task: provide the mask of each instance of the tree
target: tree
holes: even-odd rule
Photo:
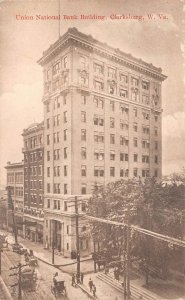
[[[131,224],[137,225],[146,229],[178,238],[183,238],[184,230],[183,222],[184,222],[183,216],[185,188],[183,184],[177,185],[174,181],[170,186],[157,181],[153,178],[149,178],[144,182],[133,180],[122,180],[111,183],[104,187],[97,188],[94,192],[89,204],[88,211],[90,215],[114,221],[125,222],[127,214],[127,206],[130,205],[131,209]],[[149,271],[153,269],[159,269],[161,276],[166,277],[171,260],[175,258],[178,252],[177,249],[151,237],[140,234],[136,232],[132,232],[131,237],[132,241],[132,245],[131,249],[132,255],[139,257],[145,263],[145,269],[146,281],[148,282]],[[123,228],[102,223],[93,224],[92,233],[94,239],[102,249],[108,249],[110,254],[112,252],[119,254],[123,252],[125,239],[124,237]]]

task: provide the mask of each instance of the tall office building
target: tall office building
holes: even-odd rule
[[[44,92],[43,96],[44,110],[44,141],[45,145],[44,164],[44,171],[45,177],[44,188],[46,228],[46,240],[50,245],[53,238],[52,232],[57,232],[59,244],[58,248],[68,255],[75,247],[73,235],[74,209],[70,203],[73,195],[91,194],[95,185],[103,185],[121,178],[146,177],[151,176],[161,178],[161,83],[167,77],[162,74],[161,69],[123,52],[80,32],[75,28],[71,28],[43,53],[42,58],[37,62],[43,67],[44,81]],[[88,242],[82,241],[82,249],[88,251]],[[79,207],[80,212],[83,207]]]
[[[44,186],[44,146],[43,142],[44,128],[43,122],[39,123],[35,123],[24,129],[22,134],[23,138],[24,144],[22,151],[24,155],[24,219],[25,233],[25,237],[35,242],[43,243],[44,211],[43,213],[44,204],[44,200],[43,196],[44,190],[43,184]]]

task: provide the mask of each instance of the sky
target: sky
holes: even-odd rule
[[[184,91],[185,75],[184,71],[185,65],[184,61],[185,53],[185,0],[180,0],[78,0],[60,0],[60,35],[64,34],[69,27],[75,27],[80,31],[91,35],[95,38],[136,57],[163,69],[163,73],[169,77],[163,82],[162,92],[163,123],[163,146],[163,174],[168,174],[180,171],[185,164],[185,110]],[[35,122],[43,121],[43,106],[42,102],[43,84],[42,68],[37,63],[43,52],[59,38],[59,22],[55,20],[36,20],[36,15],[48,16],[59,15],[59,0],[13,0],[0,1],[0,185],[6,183],[6,175],[4,167],[8,161],[17,162],[23,159],[22,151],[23,143],[22,135],[23,129]],[[91,15],[98,15],[105,16],[105,20],[80,20],[80,14]],[[142,16],[144,20],[124,19],[111,19],[111,15]],[[63,15],[72,16],[76,15],[78,19],[74,20],[70,19],[64,20]],[[148,14],[153,14],[153,19],[149,21]],[[20,20],[20,16],[27,17],[27,20]],[[160,19],[159,15],[166,18]]]

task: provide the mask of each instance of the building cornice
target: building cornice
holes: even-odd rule
[[[43,66],[51,60],[58,54],[59,54],[62,49],[68,45],[79,45],[89,50],[89,51],[97,53],[112,60],[116,61],[126,67],[154,78],[161,81],[165,80],[168,77],[162,74],[162,69],[156,67],[151,64],[145,62],[141,59],[137,59],[130,54],[125,53],[119,49],[114,48],[109,46],[105,43],[100,42],[89,35],[84,34],[80,32],[75,28],[69,28],[69,30],[52,45],[50,46],[48,50],[44,51],[42,58],[38,60],[38,63]]]

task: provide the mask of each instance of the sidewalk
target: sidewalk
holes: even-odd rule
[[[69,273],[69,274],[76,273],[76,259],[65,258],[57,253],[55,253],[54,258],[54,264],[52,264],[52,253],[50,250],[44,249],[43,245],[38,243],[33,242],[29,240],[23,238],[19,236],[18,241],[23,247],[29,249],[27,250],[32,249],[35,257],[47,264],[55,267],[58,268],[64,272]],[[94,267],[92,259],[90,255],[89,257],[81,258],[81,270],[84,274],[91,273],[94,271]],[[8,239],[10,244],[14,242],[14,238],[12,234],[0,229],[0,232],[4,234],[8,234]]]

